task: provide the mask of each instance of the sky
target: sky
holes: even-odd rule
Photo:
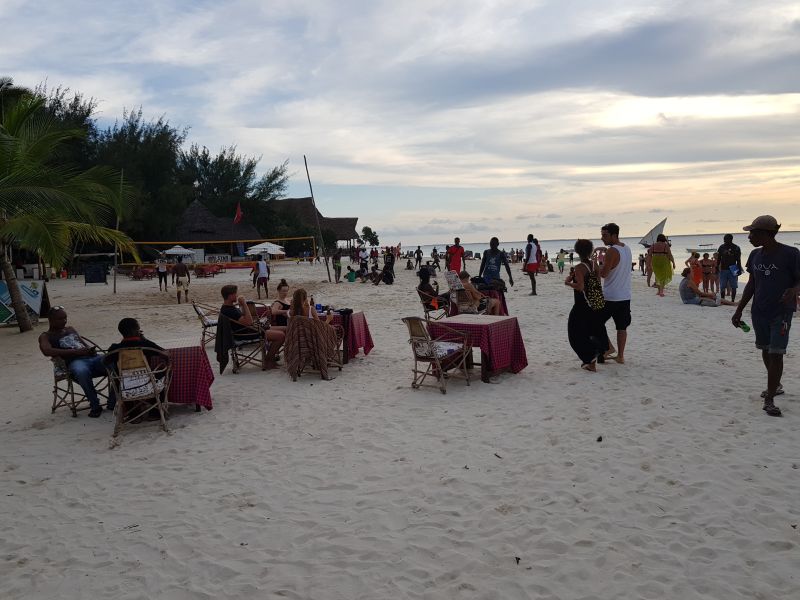
[[[665,216],[669,235],[735,231],[759,214],[773,213],[786,229],[800,230],[800,4],[795,0],[666,1],[610,0],[495,0],[313,1],[309,0],[151,1],[0,0],[0,75],[11,76],[18,86],[62,85],[98,100],[101,121],[110,123],[140,105],[148,118],[165,115],[173,126],[190,127],[189,140],[216,150],[232,144],[243,154],[259,157],[262,173],[289,159],[289,196],[309,196],[303,158],[307,155],[317,206],[325,216],[359,216],[358,226],[373,227],[385,244],[441,243],[459,234],[463,242],[523,239],[529,232],[544,240],[595,236],[603,222],[617,221],[624,236],[640,235]]]

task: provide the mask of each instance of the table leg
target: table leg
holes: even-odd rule
[[[485,383],[490,383],[490,379],[492,372],[490,364],[489,356],[485,352],[481,351],[481,381]]]
[[[343,314],[341,319],[341,323],[343,330],[343,338],[342,345],[343,343],[342,354],[342,364],[348,364],[350,356],[349,355],[349,335],[351,315],[349,314]]]

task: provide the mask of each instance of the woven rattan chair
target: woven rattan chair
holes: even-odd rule
[[[218,323],[217,337],[215,341],[215,349],[220,367],[220,373],[223,373],[227,365],[229,356],[232,363],[232,370],[234,374],[238,373],[243,366],[250,364],[260,365],[262,370],[266,370],[267,343],[264,336],[265,330],[257,320],[253,326],[239,325],[240,331],[254,334],[252,338],[245,338],[234,336],[231,326],[231,320],[220,313]]]
[[[417,292],[419,296],[423,309],[425,321],[438,320],[448,316],[449,312],[449,304],[446,302],[442,302],[438,296],[433,296],[417,288]]]
[[[88,399],[79,384],[72,379],[65,361],[57,356],[50,359],[52,360],[54,380],[51,414],[61,407],[69,407],[73,417],[77,417],[78,411],[90,409]],[[106,377],[94,378],[96,392],[102,404],[107,404],[109,388],[109,383]],[[99,351],[99,347],[92,341],[82,336],[81,338]]]
[[[201,337],[201,346],[205,347],[205,345],[215,340],[217,332],[218,318],[219,309],[206,305],[197,302],[192,300],[193,307],[201,323],[202,330]]]
[[[445,333],[434,339],[431,338],[426,325],[426,321],[418,317],[407,317],[402,319],[408,328],[409,340],[414,358],[414,362],[412,388],[417,389],[423,385],[426,378],[430,375],[437,379],[438,385],[434,386],[439,388],[442,394],[446,394],[446,388],[447,380],[456,373],[465,377],[468,386],[470,382],[467,360],[471,353],[471,347],[468,335],[441,324],[437,324],[437,329],[442,329]]]
[[[104,360],[108,370],[108,378],[117,400],[115,408],[116,417],[113,437],[116,441],[124,426],[133,422],[138,422],[150,411],[155,409],[159,413],[161,429],[168,431],[166,420],[168,412],[167,403],[167,395],[171,381],[172,369],[169,354],[165,351],[148,348],[123,348],[107,354]]]
[[[289,318],[284,347],[284,353],[287,369],[294,382],[300,377],[306,368],[318,371],[322,379],[329,380],[328,370],[333,367],[338,368],[341,372],[343,365],[342,343],[345,332],[341,326],[328,324],[323,321],[303,316],[294,316]]]

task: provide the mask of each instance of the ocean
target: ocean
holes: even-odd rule
[[[687,248],[699,249],[713,254],[723,242],[723,233],[716,234],[692,235],[678,235],[669,237],[676,264],[680,265],[689,255]],[[575,240],[558,239],[554,240],[539,240],[543,253],[547,252],[551,258],[555,256],[561,248],[570,251],[573,247]],[[734,233],[734,243],[741,247],[744,259],[754,247],[748,241],[746,232]],[[800,231],[787,231],[778,234],[778,241],[788,245],[800,244]],[[634,259],[641,253],[645,253],[645,248],[638,244],[641,236],[633,238],[621,237],[622,242],[631,246]],[[501,241],[500,248],[509,251],[520,248],[524,251],[527,241]],[[465,250],[482,253],[489,248],[487,243],[461,243]],[[430,256],[431,250],[435,247],[440,253],[444,251],[446,243],[434,245],[422,245],[421,248],[426,258]],[[414,251],[416,246],[412,247],[403,245],[403,252]],[[596,247],[602,243],[599,239],[592,240]]]

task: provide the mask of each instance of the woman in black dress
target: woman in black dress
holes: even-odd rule
[[[587,300],[586,293],[589,287],[598,288],[594,285],[589,285],[589,278],[599,277],[593,270],[591,259],[593,245],[590,240],[580,239],[575,242],[575,250],[579,256],[580,262],[565,280],[565,284],[574,290],[574,304],[569,315],[568,324],[568,334],[570,345],[581,360],[581,368],[595,373],[598,359],[602,362],[604,354],[608,349],[608,339],[602,319],[602,310],[594,310]]]

